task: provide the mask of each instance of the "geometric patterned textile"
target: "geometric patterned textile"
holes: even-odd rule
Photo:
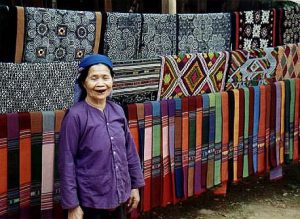
[[[176,97],[191,96],[195,96],[199,94],[223,91],[225,83],[226,74],[229,58],[229,53],[224,51],[225,52],[206,53],[188,54],[175,56],[168,56],[162,57],[162,63],[160,81],[159,88],[158,99],[168,99]]]
[[[95,12],[71,11],[54,9],[36,8],[26,7],[23,14],[25,17],[24,50],[22,61],[31,63],[42,62],[65,61],[69,62],[79,60],[85,55],[98,52],[99,44],[100,40],[101,16],[100,12]],[[18,21],[24,20],[23,16],[18,16]],[[19,49],[17,46],[16,51],[24,47],[21,44]],[[18,30],[18,33],[24,32]]]
[[[235,50],[240,49],[251,49],[271,47],[275,46],[275,31],[276,13],[276,9],[271,10],[249,11],[235,12],[235,21],[236,25],[235,30],[235,42],[233,46]]]
[[[241,50],[231,51],[230,65],[226,81],[226,90],[234,88],[241,88],[247,86],[252,86],[268,84],[275,81],[275,72],[277,64],[277,51],[273,48],[267,48],[263,49]]]
[[[225,50],[230,50],[231,38],[231,17],[229,13],[211,13],[207,14],[178,14],[178,53],[181,54],[189,53],[206,52],[217,52]]]
[[[286,7],[282,9],[284,14],[282,24],[282,43],[283,45],[291,43],[299,43],[300,41],[300,6],[298,5],[299,6],[290,7]]]
[[[278,46],[278,64],[276,68],[276,79],[277,81],[289,78],[295,78],[300,77],[300,44],[289,44],[282,46]]]
[[[73,103],[73,85],[77,74],[78,64],[77,62],[62,62],[58,63],[24,63],[20,64],[6,63],[0,63],[0,109],[0,113],[17,112],[41,111],[63,109],[70,107]]]
[[[143,14],[142,35],[142,40],[141,49],[139,53],[139,58],[144,59],[154,58],[160,55],[171,55],[176,54],[176,15],[160,14]]]
[[[113,69],[115,73],[113,84],[112,100],[124,106],[130,103],[143,103],[141,102],[156,100],[159,82],[160,68],[161,63],[159,57],[158,59],[138,60],[122,62],[115,62]]]
[[[141,29],[142,22],[142,18],[141,14],[123,13],[111,13],[107,12],[107,20],[106,27],[104,35],[104,42],[103,49],[104,49],[103,53],[110,57],[111,61],[124,61],[133,60],[138,58],[138,51],[140,47]]]

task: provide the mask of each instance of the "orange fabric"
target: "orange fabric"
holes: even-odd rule
[[[239,93],[238,89],[234,89],[233,91],[234,95],[234,104],[235,102],[234,109],[234,123],[233,130],[233,148],[234,152],[233,163],[233,181],[236,182],[238,181],[238,149],[239,131]]]

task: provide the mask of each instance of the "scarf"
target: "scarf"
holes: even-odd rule
[[[249,175],[253,175],[254,174],[253,155],[253,136],[254,118],[254,89],[253,87],[249,87],[249,126],[248,130],[249,134],[248,141],[248,171]]]
[[[275,84],[276,88],[276,166],[279,166],[280,164],[280,154],[281,136],[281,103],[282,99],[281,92],[281,84],[280,82],[276,82]]]
[[[237,172],[238,170],[237,175],[238,180],[241,180],[243,176],[243,164],[244,154],[243,156],[244,150],[244,119],[245,115],[244,111],[245,100],[244,91],[241,87],[241,89],[238,89],[239,97],[238,95],[239,101],[239,106],[238,111],[239,109],[238,120],[238,156],[237,161],[238,163]]]
[[[214,157],[215,155],[214,168],[214,184],[215,186],[220,184],[221,182],[221,170],[222,150],[222,142],[221,144],[222,138],[222,98],[221,93],[216,93],[215,96],[215,141],[214,139],[215,147],[215,152]]]
[[[260,108],[260,88],[257,86],[255,86],[254,89],[254,116],[253,135],[253,165],[254,173],[255,175],[258,171],[258,138],[259,124]]]
[[[290,130],[290,114],[291,96],[291,82],[290,80],[286,80],[284,81],[285,85],[285,111],[284,124],[285,132],[284,137],[285,135],[284,147],[285,145],[284,151],[285,149],[284,157],[285,163],[289,163],[290,161]]]
[[[276,124],[279,119],[280,121],[280,117],[276,117],[277,109],[277,103],[276,95],[277,97],[276,90],[277,92],[275,83],[274,85],[273,83],[271,86],[271,92],[270,110],[270,137],[269,156],[270,166],[271,168],[275,168],[277,166],[276,155],[277,155],[276,150]]]
[[[190,197],[194,195],[194,185],[195,179],[194,181],[195,169],[195,163],[196,143],[196,96],[192,96],[188,98],[188,110],[189,122],[188,133],[189,139],[188,158],[188,197]]]
[[[233,136],[233,181],[236,182],[238,181],[238,154],[239,130],[239,91],[236,89],[233,90],[234,98],[234,113]]]
[[[294,147],[293,160],[296,161],[298,160],[299,156],[299,127],[300,103],[300,79],[296,78],[298,79],[295,79],[295,110],[294,127]]]
[[[182,158],[183,178],[183,186],[184,198],[186,199],[188,196],[188,159],[189,137],[189,114],[188,109],[189,105],[188,98],[186,97],[184,98],[182,98]]]
[[[294,141],[294,130],[295,108],[295,79],[287,79],[290,80],[290,104],[289,121],[289,150],[290,148],[289,155],[289,160],[293,160]]]
[[[0,177],[0,216],[5,215],[7,212],[7,194],[8,184],[7,186],[8,178],[8,153],[7,136],[8,138],[7,131],[8,133],[7,126],[7,115],[5,114],[0,114]]]
[[[285,113],[286,113],[285,109],[285,105],[286,97],[285,90],[286,88],[285,83],[284,81],[280,81],[281,87],[281,117],[280,115],[281,121],[280,133],[281,137],[280,152],[280,164],[282,164],[284,163],[285,151]]]
[[[270,168],[270,131],[270,126],[271,104],[271,87],[270,85],[266,85],[266,112],[265,117],[266,115],[265,132],[265,167],[266,172],[269,172]]]
[[[261,86],[259,87],[260,91],[260,101],[259,118],[258,137],[258,144],[257,159],[257,163],[258,169],[257,170],[258,174],[264,174],[265,168],[265,146],[266,126],[266,86]]]
[[[244,153],[243,160],[243,178],[248,177],[249,175],[249,136],[249,91],[248,87],[243,89],[244,93],[244,134],[244,140],[243,142],[244,146],[243,155]]]

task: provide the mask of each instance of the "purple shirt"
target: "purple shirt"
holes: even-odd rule
[[[61,198],[62,207],[66,209],[72,208],[81,205],[81,206],[102,209],[109,209],[114,208],[127,201],[130,196],[131,189],[142,187],[144,183],[140,162],[133,139],[130,133],[123,110],[120,106],[108,100],[103,112],[89,105],[84,100],[77,103],[69,109],[63,120],[60,134],[59,163]]]

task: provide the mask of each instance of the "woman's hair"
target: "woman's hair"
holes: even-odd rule
[[[79,101],[81,101],[85,99],[87,95],[87,93],[83,85],[88,75],[88,72],[91,66],[89,66],[89,67],[81,71],[79,76],[77,80],[78,83],[81,90],[82,91],[80,96]],[[113,69],[108,66],[104,64],[103,65],[107,66],[110,70],[111,77],[114,78],[114,73]],[[98,63],[101,64],[103,63]]]

